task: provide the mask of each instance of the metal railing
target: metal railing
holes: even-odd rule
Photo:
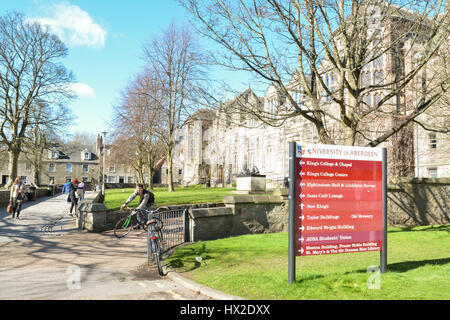
[[[187,241],[189,229],[188,226],[188,210],[184,208],[182,209],[170,210],[166,210],[155,213],[155,215],[161,219],[163,223],[161,244],[162,248],[163,254],[172,248],[181,244]]]

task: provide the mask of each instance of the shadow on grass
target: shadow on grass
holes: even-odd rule
[[[192,268],[182,271],[177,269],[177,272],[189,272],[194,270],[200,267],[202,262],[206,264],[206,261],[212,257],[203,254],[206,252],[206,244],[202,244],[201,248],[189,248],[189,250],[186,250],[181,253],[177,253],[177,257],[167,262],[168,268],[174,268],[178,269],[182,268],[187,264],[193,264]],[[202,260],[198,260],[199,256]]]
[[[444,265],[448,263],[450,263],[450,258],[444,258],[440,259],[423,260],[419,261],[408,261],[390,264],[387,265],[387,268],[388,272],[398,272],[400,273],[419,268],[428,265]]]
[[[445,231],[450,233],[450,224],[445,224],[447,225],[430,226],[418,227],[403,227],[398,230],[388,230],[388,233],[409,232],[413,232],[432,231]]]
[[[443,258],[441,259],[436,259],[416,261],[407,261],[389,264],[387,266],[387,272],[395,272],[400,273],[407,272],[411,270],[415,269],[428,265],[444,265],[448,263],[450,263],[450,258]],[[367,270],[363,269],[347,272],[344,274],[357,273],[367,273]]]

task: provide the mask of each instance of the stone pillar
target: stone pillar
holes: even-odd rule
[[[78,217],[76,220],[76,227],[79,229],[85,230],[93,232],[100,232],[106,230],[106,219],[107,209],[103,203],[81,203],[78,209],[79,213]]]

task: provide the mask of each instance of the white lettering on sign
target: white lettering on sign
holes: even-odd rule
[[[317,162],[318,161],[309,163],[306,160],[307,165],[320,166],[318,165],[333,167],[351,167],[351,164],[342,161],[344,160],[342,159],[349,160],[382,161],[382,148],[373,148],[349,146],[328,145],[308,144],[300,145],[302,144],[297,144],[296,157],[306,159],[310,158],[321,159],[325,159],[329,161]],[[340,162],[334,162],[329,160],[341,160]]]

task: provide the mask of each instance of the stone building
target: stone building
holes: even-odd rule
[[[203,183],[208,180],[214,185],[232,185],[237,174],[245,168],[250,169],[257,168],[261,174],[266,175],[268,187],[282,185],[288,175],[288,142],[318,143],[319,139],[314,126],[301,116],[286,119],[275,126],[268,125],[271,116],[275,120],[278,111],[291,109],[289,100],[275,86],[270,85],[263,97],[258,97],[250,88],[241,94],[223,104],[215,111],[201,109],[187,121],[184,129],[180,155],[184,168],[183,184],[192,184]],[[382,23],[373,20],[373,27],[382,28],[380,34],[387,36],[373,41],[368,49],[376,52],[380,46],[389,48],[367,63],[362,70],[359,87],[363,90],[357,105],[358,116],[362,116],[358,129],[360,133],[355,145],[364,145],[374,138],[385,132],[407,117],[426,95],[432,95],[434,89],[424,92],[424,88],[440,87],[432,85],[439,73],[447,71],[432,68],[448,63],[447,42],[443,47],[442,52],[435,59],[442,57],[443,62],[431,60],[421,71],[416,80],[412,81],[381,104],[382,99],[393,90],[394,79],[403,77],[416,69],[416,61],[427,40],[427,28],[425,24],[419,33],[414,33],[410,27],[415,17],[413,13],[400,11]],[[436,131],[427,131],[424,126],[412,122],[399,133],[395,134],[379,146],[388,148],[388,160],[389,176],[411,176],[428,178],[441,177],[450,177],[450,149],[448,127],[450,116],[447,96],[418,118],[422,123],[434,125],[438,117],[444,130]],[[326,121],[327,130],[337,144],[344,144],[343,126],[334,119],[339,119],[339,106],[331,100],[322,86],[318,88],[322,108],[327,112]],[[339,75],[334,72],[330,63],[325,58],[321,65],[322,80],[331,92],[338,90]],[[308,106],[309,100],[301,94],[295,73],[287,87],[293,100],[300,106]],[[395,33],[405,33],[404,41],[393,44],[388,43]]]
[[[99,160],[98,151],[91,147],[77,144],[69,144],[58,148],[54,148],[44,153],[41,164],[40,181],[40,185],[47,185],[50,181],[54,180],[56,185],[61,185],[65,183],[66,179],[73,181],[76,177],[79,181],[88,182],[93,184],[98,183],[99,175]],[[19,158],[18,169],[18,175],[26,183],[31,183],[38,184],[35,180],[35,171],[34,166],[26,157],[23,152]],[[0,171],[2,178],[2,185],[6,184],[9,179],[8,172],[8,161],[0,161]]]

